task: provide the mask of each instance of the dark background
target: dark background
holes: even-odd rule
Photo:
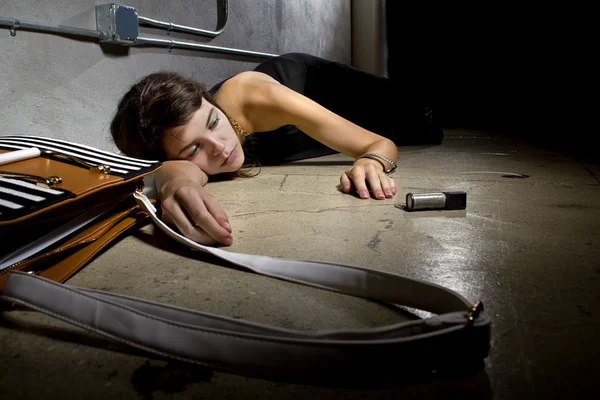
[[[388,73],[390,78],[410,83],[412,87],[427,93],[435,100],[437,114],[444,127],[482,128],[521,138],[538,145],[561,149],[588,158],[597,158],[595,140],[598,133],[594,123],[597,94],[588,75],[597,44],[589,45],[592,24],[586,22],[593,11],[582,9],[557,9],[496,6],[445,8],[407,5],[400,1],[388,0],[386,4],[388,53]]]

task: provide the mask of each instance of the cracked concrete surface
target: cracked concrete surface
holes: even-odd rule
[[[512,399],[531,398],[596,398],[599,345],[600,209],[599,165],[579,162],[574,156],[534,146],[518,139],[474,130],[447,129],[445,142],[438,146],[400,147],[399,169],[394,175],[399,193],[394,199],[365,201],[338,191],[339,175],[352,160],[339,154],[282,166],[263,168],[257,177],[208,184],[229,215],[235,235],[230,251],[300,259],[314,259],[367,267],[421,279],[447,286],[471,300],[481,299],[493,321],[492,348],[483,370],[455,377],[432,376],[425,381],[393,382],[373,387],[331,387],[283,383],[245,377],[167,362],[90,334],[37,313],[8,312],[0,329],[0,398],[172,398],[260,398],[313,399],[408,398]],[[247,320],[298,329],[326,329],[379,326],[404,319],[398,313],[370,302],[238,271],[183,248],[148,226],[119,241],[68,282],[72,284],[116,292]],[[465,190],[467,194],[467,210],[408,212],[402,209],[406,192]]]

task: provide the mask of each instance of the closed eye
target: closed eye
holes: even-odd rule
[[[210,112],[207,121],[206,127],[210,130],[214,130],[218,126],[220,119],[217,111],[215,107],[213,107]],[[185,159],[191,159],[196,155],[198,151],[202,149],[202,145],[199,143],[194,143],[187,146],[186,148],[182,150],[180,154],[183,154],[185,151]]]
[[[187,159],[193,158],[196,155],[198,150],[201,148],[200,144],[196,143],[189,147],[188,155],[187,153],[186,158]]]
[[[212,114],[214,115],[213,116],[208,126],[209,129],[211,130],[215,128],[218,124],[219,120],[219,118],[216,112]]]

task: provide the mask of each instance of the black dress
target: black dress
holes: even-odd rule
[[[394,141],[398,146],[416,144],[439,144],[443,138],[443,131],[433,118],[432,105],[427,103],[425,95],[412,85],[401,85],[388,78],[377,76],[340,63],[301,53],[289,53],[266,60],[253,70],[265,73],[284,85],[302,94],[335,113],[370,131],[377,133]],[[246,159],[250,163],[258,161],[261,165],[270,165],[334,153],[335,151],[326,147],[292,125],[286,125],[275,130],[266,132],[256,132],[248,137],[243,147]],[[214,95],[225,81],[219,83],[209,90]]]

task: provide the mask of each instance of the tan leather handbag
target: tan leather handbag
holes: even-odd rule
[[[29,271],[59,282],[65,281],[88,262],[99,251],[126,230],[147,220],[149,215],[141,210],[132,197],[132,193],[143,186],[143,177],[156,171],[161,166],[160,162],[135,159],[84,145],[51,138],[32,136],[1,136],[0,144],[0,291],[11,271]]]

